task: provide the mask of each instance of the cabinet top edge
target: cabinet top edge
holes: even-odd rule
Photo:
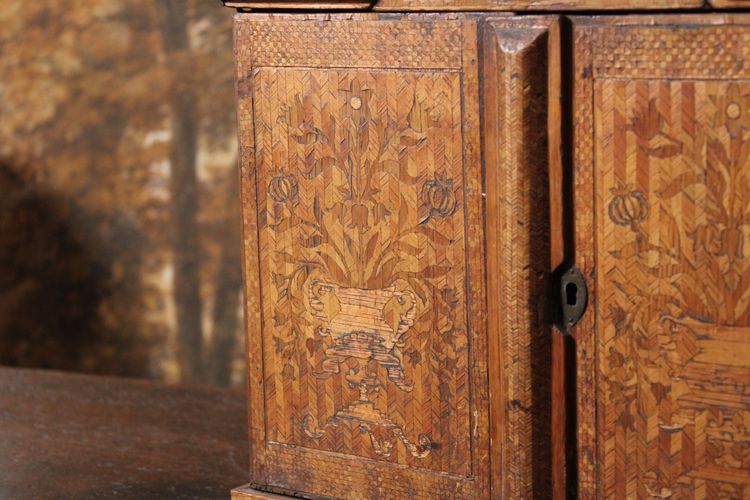
[[[546,15],[530,15],[518,16],[511,12],[493,12],[484,14],[473,12],[446,12],[442,13],[430,12],[382,12],[364,11],[350,12],[324,11],[290,12],[267,11],[248,13],[240,11],[234,15],[237,21],[256,22],[304,22],[308,21],[329,22],[333,23],[350,21],[355,22],[375,21],[382,22],[402,22],[406,21],[418,23],[471,22],[481,20],[490,23],[500,23],[514,20],[518,22],[518,27],[526,27],[547,26],[560,17],[554,14]]]
[[[750,13],[734,13],[709,11],[694,13],[668,13],[656,15],[647,13],[627,14],[615,16],[599,15],[574,15],[568,16],[574,27],[583,28],[601,29],[622,27],[657,28],[667,29],[671,27],[679,28],[694,27],[704,27],[734,25],[750,25]]]
[[[709,6],[709,0],[492,0],[221,0],[225,6],[243,11],[260,10],[352,11],[412,12],[416,11],[445,12],[465,11],[518,12],[528,11],[542,13],[547,12],[606,11],[699,10]],[[740,7],[750,0],[721,0],[710,2],[719,7]]]

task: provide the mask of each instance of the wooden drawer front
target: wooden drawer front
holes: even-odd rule
[[[579,450],[582,497],[598,494],[603,498],[750,498],[750,26],[724,24],[724,18],[704,16],[705,24],[683,18],[676,20],[653,18],[627,18],[610,22],[581,20],[575,26],[575,159],[576,259],[593,284],[594,310],[577,329],[579,364]]]
[[[250,338],[251,424],[254,480],[261,485],[342,498],[461,497],[488,496],[488,403],[483,246],[475,22],[434,18],[387,20],[365,15],[341,22],[306,16],[281,17],[236,16]]]

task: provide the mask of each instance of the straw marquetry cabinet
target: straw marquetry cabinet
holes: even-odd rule
[[[627,1],[416,0],[226,2],[234,8],[237,107],[240,134],[250,453],[249,484],[232,492],[235,498],[432,499],[547,498],[750,498],[750,17],[741,12],[746,2],[725,0],[708,7],[695,0]],[[628,16],[622,11],[658,9]]]

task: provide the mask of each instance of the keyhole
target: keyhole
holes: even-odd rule
[[[577,305],[577,295],[578,291],[576,283],[568,283],[565,288],[566,294],[566,299],[567,305],[572,307]]]

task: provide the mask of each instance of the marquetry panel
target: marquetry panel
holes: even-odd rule
[[[468,363],[466,237],[459,73],[285,69],[261,69],[254,77],[256,150],[260,244],[261,287],[263,292],[265,393],[267,439],[280,443],[356,455],[463,475],[470,474],[470,434]]]
[[[686,26],[679,31],[667,31],[657,26],[634,26],[626,29],[596,30],[592,33],[592,45],[597,48],[593,53],[593,69],[595,78],[730,78],[750,78],[750,32],[746,26],[726,26],[719,29],[708,29],[702,34],[700,28]]]
[[[746,40],[750,26],[598,27],[595,22],[576,28],[576,105],[584,115],[576,132],[576,212],[577,258],[596,287],[591,317],[576,330],[579,353],[579,394],[582,401],[596,400],[596,418],[590,409],[579,407],[580,445],[584,453],[596,453],[581,459],[582,497],[597,495],[603,498],[750,498],[750,173],[750,84],[746,67]],[[612,57],[607,50],[629,40],[643,40],[632,59],[620,49]],[[713,52],[717,40],[723,43],[713,62],[696,53]]]
[[[272,17],[236,17],[248,308],[251,426],[254,484],[340,498],[479,497],[489,494],[487,463],[489,452],[484,263],[475,22],[425,17],[421,19],[379,20],[372,15],[356,19]]]
[[[386,67],[404,69],[458,69],[462,68],[463,36],[460,23],[438,20],[420,23],[378,22],[368,22],[344,20],[309,20],[305,23],[300,15],[297,19],[284,18],[273,22],[249,22],[237,23],[238,36],[253,40],[254,44],[240,45],[236,48],[238,57],[256,67],[267,66],[293,66],[335,68],[363,68]],[[377,44],[371,43],[375,39],[379,40]]]

